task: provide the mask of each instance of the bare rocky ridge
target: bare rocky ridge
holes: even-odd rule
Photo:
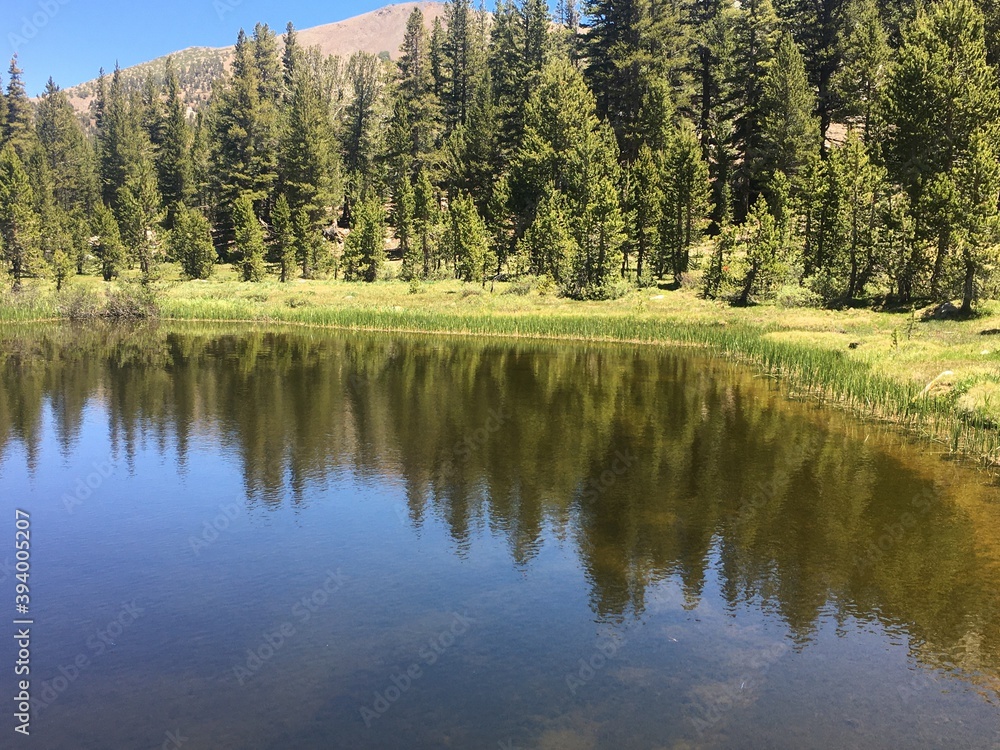
[[[393,59],[397,59],[404,36],[407,20],[414,7],[419,7],[424,14],[429,29],[436,17],[444,17],[444,2],[416,2],[390,5],[368,13],[341,21],[297,31],[299,42],[303,47],[318,46],[323,54],[346,57],[360,50],[374,54],[387,53]],[[211,92],[212,82],[224,73],[231,61],[233,47],[191,47],[172,54],[174,64],[178,71],[185,102],[190,108],[195,109],[207,100]],[[121,70],[128,85],[138,85],[151,73],[157,80],[162,77],[167,55],[154,60]],[[82,116],[87,113],[96,93],[97,83],[96,79],[66,89],[72,105]],[[238,33],[234,27],[233,38]]]

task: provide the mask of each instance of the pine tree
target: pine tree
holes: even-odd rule
[[[845,30],[847,25],[847,10],[850,0],[779,0],[780,14],[801,52],[809,86],[816,91],[815,110],[818,120],[820,143],[824,143],[837,108],[837,90],[833,83],[834,76],[841,67],[843,59]]]
[[[579,181],[576,187],[577,197],[570,196],[571,211],[574,217],[576,239],[580,249],[573,264],[572,277],[564,290],[567,295],[575,298],[606,299],[617,297],[626,291],[622,276],[626,235],[618,188],[620,180],[617,145],[613,131],[608,123],[602,123],[594,130],[589,132],[579,151]]]
[[[523,138],[525,110],[529,98],[550,55],[550,15],[546,3],[541,0],[523,0],[518,4],[511,0],[501,0],[497,5],[492,26],[487,64],[495,95],[496,115],[500,122],[499,135],[502,152],[509,157]]]
[[[445,7],[445,34],[443,48],[444,67],[442,75],[446,85],[442,97],[445,109],[445,114],[449,129],[466,124],[473,91],[473,78],[476,72],[477,55],[475,33],[475,13],[469,0],[448,0]]]
[[[276,109],[281,102],[284,84],[284,71],[282,59],[278,52],[278,43],[276,34],[267,24],[257,23],[254,28],[253,41],[253,59],[257,72],[260,100],[265,109],[275,108],[269,115],[275,119],[277,115]]]
[[[305,210],[315,226],[320,224],[341,190],[339,163],[335,151],[333,127],[321,97],[319,82],[311,70],[300,65],[292,82],[293,87],[288,107],[288,124],[283,142],[282,185],[292,211]]]
[[[342,262],[345,280],[373,282],[382,277],[385,258],[385,218],[383,205],[376,200],[368,199],[357,204],[354,215],[355,222],[346,241]]]
[[[472,195],[481,211],[485,210],[490,198],[492,188],[497,178],[497,153],[499,146],[499,135],[491,80],[488,69],[476,79],[474,98],[468,116],[468,126],[457,126],[447,141],[446,155],[451,193],[466,191]]]
[[[0,151],[0,250],[15,290],[21,289],[22,279],[40,274],[43,268],[43,258],[40,243],[40,228],[34,200],[34,193],[26,172],[13,143],[8,141]]]
[[[216,254],[212,241],[209,222],[200,211],[189,208],[182,204],[177,207],[174,227],[169,234],[168,245],[171,256],[179,262],[184,273],[191,279],[208,279],[214,271]]]
[[[172,58],[168,56],[165,69],[166,102],[161,139],[157,155],[157,166],[160,192],[167,212],[164,226],[171,229],[178,206],[189,203],[194,196],[192,155],[193,137],[187,119],[186,108],[183,102],[179,80]]]
[[[810,160],[820,155],[820,140],[818,124],[814,116],[815,100],[807,79],[803,59],[792,37],[786,33],[781,39],[773,62],[764,78],[760,103],[761,121],[759,150],[755,155],[756,163],[752,165],[752,180],[754,184],[766,185],[776,172],[782,172],[797,186],[798,178]]]
[[[236,45],[232,73],[213,98],[211,120],[213,190],[218,197],[217,219],[222,243],[228,243],[233,237],[233,207],[240,194],[249,193],[255,204],[266,208],[277,180],[279,134],[276,97],[280,94],[280,75],[272,58],[276,56],[276,50],[271,50],[270,37],[260,29],[265,48],[258,50],[257,42],[249,40],[241,29]],[[270,79],[262,78],[261,65]]]
[[[825,162],[817,165],[816,184],[812,191],[815,203],[806,240],[806,274],[815,275],[813,286],[827,302],[852,302],[878,272],[885,268],[882,250],[884,199],[886,189],[884,169],[872,161],[868,148],[856,133],[851,132],[843,145],[833,149]]]
[[[652,80],[663,79],[670,82],[674,99],[682,98],[686,104],[691,94],[689,78],[685,70],[689,68],[690,47],[685,29],[673,3],[662,0],[590,0],[584,5],[587,33],[580,37],[587,61],[586,74],[598,102],[598,114],[608,119],[614,128],[625,161],[634,160],[642,141],[636,135],[638,118],[646,89]]]
[[[872,146],[881,139],[877,123],[878,107],[884,94],[892,52],[875,0],[851,0],[846,11],[847,16],[842,68],[835,73],[832,83],[835,101],[839,107],[836,113],[859,127],[867,145]]]
[[[38,139],[43,148],[53,185],[53,193],[56,203],[66,212],[90,212],[98,198],[98,190],[93,151],[66,95],[50,78],[45,91],[39,101],[36,114],[36,127]]]
[[[399,249],[402,259],[402,266],[400,275],[403,280],[411,280],[419,277],[421,269],[421,254],[419,244],[416,237],[415,216],[416,207],[414,190],[408,174],[404,173],[399,176],[396,188],[394,192],[393,222],[396,236],[399,241]]]
[[[741,283],[741,290],[735,302],[741,306],[746,306],[752,301],[758,301],[767,297],[784,272],[783,246],[780,228],[772,215],[764,197],[759,196],[744,224],[742,242],[745,252],[745,270]]]
[[[917,13],[916,20],[909,26],[888,86],[887,118],[891,131],[887,154],[893,175],[908,192],[916,221],[918,237],[934,242],[932,257],[926,264],[930,268],[929,293],[936,298],[940,297],[946,258],[956,230],[955,182],[953,168],[968,155],[974,133],[994,127],[1000,110],[1000,100],[995,73],[987,63],[982,13],[968,0],[943,0]],[[913,278],[900,284],[903,301],[909,301],[915,291]]]
[[[980,291],[979,282],[989,267],[995,266],[1000,257],[1000,217],[997,212],[1000,201],[1000,154],[997,149],[995,132],[980,130],[972,134],[967,149],[956,166],[960,223],[958,244],[960,249],[962,303],[961,312],[969,316]]]
[[[419,242],[420,252],[423,262],[422,276],[426,278],[430,275],[432,258],[435,253],[434,236],[439,219],[440,210],[434,187],[430,179],[429,172],[425,167],[418,172],[414,194],[414,210],[415,226]]]
[[[663,219],[664,200],[663,187],[664,168],[662,152],[658,157],[647,143],[642,145],[637,158],[630,168],[629,191],[629,223],[631,231],[630,244],[635,253],[636,261],[635,274],[637,280],[643,284],[650,276],[650,263],[655,261],[660,249],[660,230]]]
[[[0,76],[0,146],[2,146],[5,140],[5,136],[4,129],[7,121],[8,109],[6,95],[2,85],[2,76]]]
[[[284,47],[282,55],[283,87],[284,99],[286,103],[290,100],[295,88],[296,75],[303,62],[304,53],[298,42],[297,34],[293,24],[290,20],[286,27],[284,38]]]
[[[57,246],[53,251],[50,263],[52,271],[52,276],[56,283],[57,292],[61,292],[64,285],[72,278],[75,268],[74,261],[70,254],[61,246]]]
[[[138,262],[144,279],[150,278],[155,260],[153,252],[153,238],[154,228],[161,218],[160,211],[161,202],[157,188],[155,171],[151,159],[145,159],[130,167],[130,175],[118,195],[117,210],[122,239],[132,258]]]
[[[101,116],[97,136],[102,197],[105,204],[114,210],[126,244],[140,261],[146,272],[149,261],[147,233],[158,219],[160,202],[152,143],[147,132],[142,125],[142,105],[140,93],[126,94],[120,70],[117,68],[99,109]]]
[[[264,279],[266,271],[264,264],[264,237],[252,201],[248,195],[244,195],[237,199],[234,206],[235,244],[237,252],[241,258],[240,264],[242,281],[258,282]]]
[[[280,267],[280,282],[290,282],[296,270],[296,255],[297,247],[291,209],[285,196],[280,194],[277,199],[271,216],[275,241],[275,251]]]
[[[521,225],[527,227],[534,219],[534,212],[542,198],[553,190],[565,193],[575,208],[583,201],[582,150],[593,138],[600,124],[596,114],[595,100],[579,71],[567,60],[554,60],[546,66],[526,108],[525,134],[514,160],[511,171],[512,205],[519,216]]]
[[[384,94],[386,85],[383,63],[374,54],[359,52],[352,55],[348,63],[347,74],[351,97],[347,110],[344,137],[344,165],[352,188],[350,192],[352,198],[363,197],[382,181],[377,166],[382,147],[386,117],[386,106]]]
[[[560,286],[569,284],[579,251],[579,247],[571,227],[568,212],[568,206],[565,196],[556,191],[545,196],[541,201],[534,221],[519,241],[517,254],[520,267],[536,275],[548,275]]]
[[[431,74],[433,81],[433,91],[438,100],[443,102],[447,83],[446,73],[445,50],[446,38],[443,24],[439,16],[433,22],[430,40],[430,58]]]
[[[432,69],[430,40],[426,29],[424,16],[419,7],[415,7],[408,20],[399,62],[399,85],[400,99],[407,117],[408,141],[408,151],[415,163],[420,165],[436,148],[440,133],[441,105],[435,90],[434,73]]]
[[[444,241],[446,250],[453,261],[456,277],[466,282],[481,282],[485,284],[486,275],[496,262],[492,250],[485,225],[468,193],[460,193],[451,203],[448,214],[448,223]]]
[[[690,263],[690,249],[700,239],[709,210],[710,188],[708,166],[702,157],[701,146],[693,127],[686,123],[679,130],[666,154],[666,162],[664,168],[662,221],[659,234],[665,256],[657,268],[660,275],[668,265],[679,283],[682,274],[688,272]]]
[[[733,198],[736,220],[740,221],[747,213],[761,189],[755,167],[759,164],[758,157],[763,116],[761,104],[764,93],[764,81],[777,46],[779,22],[770,0],[750,0],[741,4],[736,23],[734,45],[735,53],[733,63],[729,69],[732,79],[734,115],[730,146],[735,164],[733,179]]]
[[[101,273],[104,280],[109,281],[118,276],[125,266],[125,250],[121,240],[119,227],[113,212],[101,203],[95,205],[93,220],[93,233],[96,239],[94,247],[94,252],[101,264]]]
[[[11,60],[8,72],[7,94],[5,99],[6,119],[3,125],[3,144],[12,144],[22,164],[27,163],[36,144],[34,132],[32,104],[27,96],[22,79],[23,72],[18,66],[16,52]]]

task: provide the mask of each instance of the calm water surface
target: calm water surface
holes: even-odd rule
[[[33,685],[36,707],[30,741],[15,735],[8,705],[1,743],[49,750],[403,748],[678,750],[687,748],[1000,748],[1000,492],[991,478],[948,461],[937,451],[833,411],[786,400],[774,384],[721,361],[666,349],[198,327],[135,330],[7,329],[0,334],[0,562],[13,560],[14,508],[32,513]],[[13,577],[0,569],[2,692],[13,691]]]

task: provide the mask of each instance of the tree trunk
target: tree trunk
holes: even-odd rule
[[[972,260],[966,257],[965,264],[965,275],[963,289],[963,300],[961,309],[962,315],[970,315],[972,312],[972,304],[974,295],[975,283],[975,275],[976,267]]]

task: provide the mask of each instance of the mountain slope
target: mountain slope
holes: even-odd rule
[[[297,31],[299,43],[304,47],[318,46],[324,55],[349,56],[355,52],[362,51],[375,54],[386,53],[395,60],[403,40],[407,20],[414,7],[419,7],[423,12],[429,29],[435,18],[444,16],[444,4],[440,2],[416,2],[392,5],[352,18]],[[212,82],[223,74],[231,62],[233,48],[191,47],[172,54],[174,64],[177,69],[186,104],[193,109],[206,101],[211,92]],[[149,74],[157,81],[162,80],[167,55],[123,70],[122,74],[128,87],[138,87]],[[97,79],[65,89],[75,109],[81,114],[87,113],[97,91]]]

